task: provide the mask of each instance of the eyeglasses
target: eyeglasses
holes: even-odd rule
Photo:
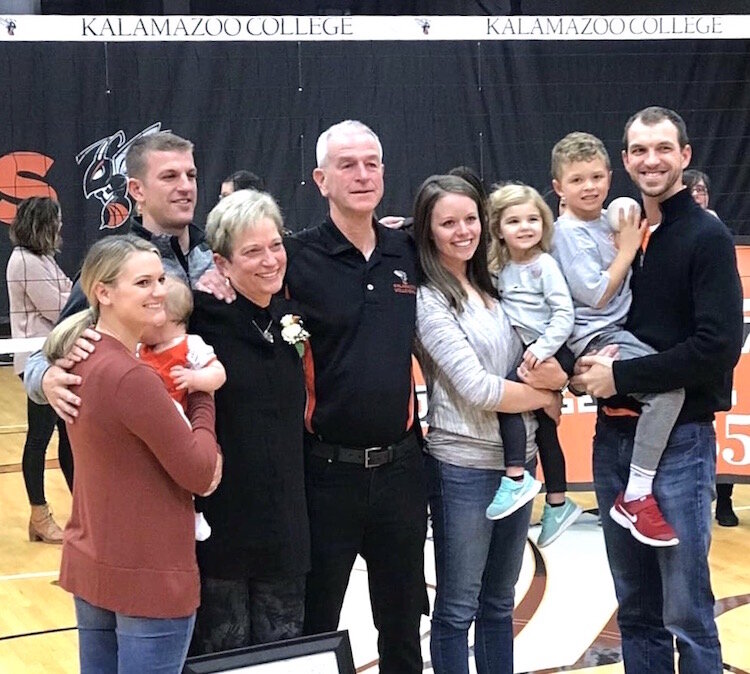
[[[701,185],[696,185],[691,189],[691,193],[694,194],[708,194],[708,190],[705,186]]]

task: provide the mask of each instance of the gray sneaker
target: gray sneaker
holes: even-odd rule
[[[569,498],[566,496],[564,504],[555,508],[545,503],[541,521],[542,523],[541,532],[537,542],[537,547],[544,547],[555,541],[569,526],[575,522],[582,512],[581,508]]]

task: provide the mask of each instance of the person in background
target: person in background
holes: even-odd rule
[[[72,285],[70,280],[56,262],[54,256],[61,243],[62,212],[58,202],[48,197],[32,197],[20,203],[10,229],[10,239],[14,246],[8,261],[6,275],[9,303],[11,335],[14,339],[46,336],[51,331],[70,294]],[[62,543],[62,531],[53,518],[45,496],[44,477],[46,450],[56,425],[58,429],[58,458],[68,486],[72,490],[73,468],[71,451],[63,421],[50,406],[38,404],[27,397],[27,435],[23,450],[22,471],[31,510],[28,532],[30,540],[48,543]],[[17,352],[13,357],[14,372],[23,380],[23,372],[29,354]]]
[[[715,518],[720,526],[729,527],[739,526],[739,519],[733,508],[732,498],[734,485],[730,482],[722,482],[716,484],[717,499],[715,513]],[[710,180],[707,174],[697,170],[690,169],[683,172],[683,182],[689,191],[695,202],[704,209],[716,216],[716,211],[709,209],[710,189]]]
[[[460,165],[450,169],[447,174],[464,179],[476,190],[480,197],[482,203],[486,203],[488,195],[482,179],[474,169],[468,166]]]
[[[254,173],[243,169],[235,172],[224,179],[221,184],[219,198],[222,199],[232,193],[239,190],[249,189],[262,192],[265,191],[265,182],[261,177]]]
[[[485,674],[511,674],[513,670],[513,629],[514,587],[520,573],[532,506],[530,501],[505,518],[491,521],[484,514],[505,474],[505,459],[496,412],[519,413],[543,408],[559,421],[561,398],[559,392],[540,390],[505,378],[509,370],[522,359],[523,345],[502,308],[490,277],[487,261],[488,233],[484,205],[478,192],[466,181],[456,176],[432,176],[423,183],[414,202],[414,235],[424,275],[417,294],[417,353],[428,389],[428,431],[426,442],[430,511],[432,515],[437,583],[430,644],[432,665],[436,674],[469,674],[468,631],[474,622],[476,670]],[[536,450],[533,417],[528,414],[525,453],[527,466],[533,469]],[[567,378],[557,364],[549,360],[538,367],[542,370],[554,369],[558,374],[556,385],[561,389]]]
[[[716,212],[709,208],[710,190],[710,180],[707,174],[701,171],[693,169],[689,169],[683,172],[683,183],[688,189],[695,202],[705,210],[713,215],[718,217]]]
[[[51,363],[69,352],[72,345],[90,325],[101,337],[93,354],[72,367],[72,373],[81,377],[77,392],[83,403],[76,422],[68,426],[76,467],[71,518],[65,528],[59,585],[74,595],[78,629],[81,674],[101,674],[105,672],[180,672],[184,663],[199,601],[200,585],[195,549],[192,493],[210,494],[221,479],[222,462],[214,431],[214,406],[210,393],[190,393],[187,414],[193,428],[187,426],[155,370],[136,357],[136,348],[145,327],[164,323],[164,272],[158,250],[153,244],[133,235],[109,236],[93,244],[84,261],[79,282],[90,306],[58,324],[48,337],[43,350]]]

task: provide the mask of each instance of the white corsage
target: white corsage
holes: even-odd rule
[[[280,321],[282,327],[281,334],[283,340],[289,344],[294,346],[301,358],[304,353],[304,342],[309,339],[310,333],[304,329],[302,320],[299,316],[291,314],[285,314]]]

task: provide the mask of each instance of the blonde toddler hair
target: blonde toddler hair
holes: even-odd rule
[[[549,252],[553,230],[554,215],[537,190],[527,185],[520,183],[507,183],[495,187],[489,196],[487,202],[489,228],[491,239],[489,253],[489,267],[492,272],[499,272],[510,261],[510,253],[502,235],[500,225],[504,212],[507,208],[528,203],[532,203],[538,210],[542,219],[542,237],[538,245],[543,252]]]

